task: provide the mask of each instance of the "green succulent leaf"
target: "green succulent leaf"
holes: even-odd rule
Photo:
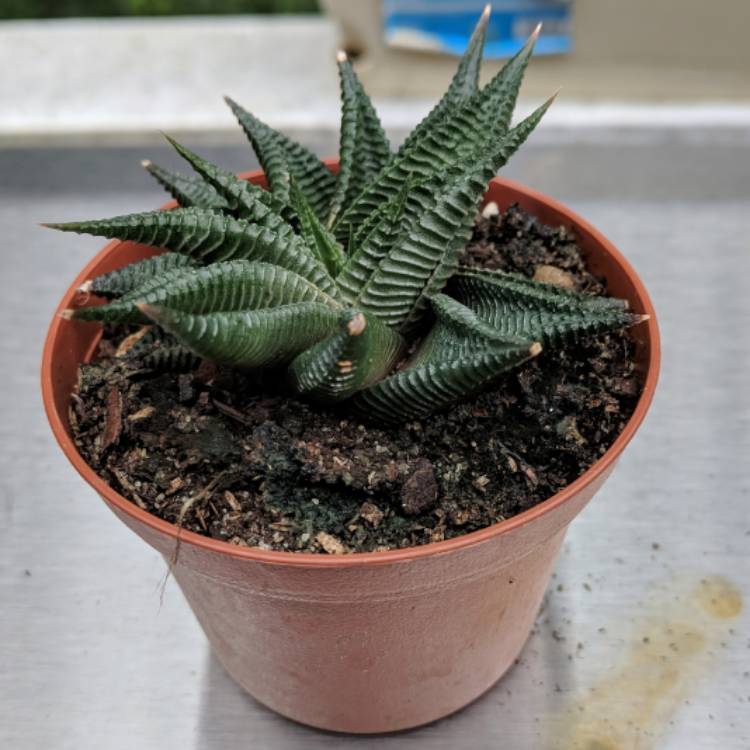
[[[267,125],[229,98],[225,98],[249,139],[267,177],[272,193],[284,204],[289,204],[289,181],[291,176],[295,177],[300,187],[316,214],[321,220],[325,220],[335,188],[336,180],[334,176],[317,156],[300,144]]]
[[[340,272],[345,260],[345,252],[334,236],[325,227],[314,212],[305,197],[297,186],[296,180],[292,179],[290,186],[290,196],[292,205],[300,222],[301,234],[312,253],[325,267],[330,275],[335,278]]]
[[[487,151],[461,170],[455,168],[416,183],[407,180],[400,194],[403,202],[398,225],[391,230],[386,243],[365,243],[347,265],[338,280],[342,293],[351,304],[369,310],[390,325],[402,328],[405,332],[418,326],[426,308],[426,299],[439,291],[457,268],[458,258],[471,234],[475,213],[488,181],[500,163],[505,163],[534,129],[551,103],[546,102]]]
[[[404,348],[404,341],[397,333],[385,326],[376,318],[357,310],[346,310],[341,317],[338,331],[296,357],[290,366],[288,373],[290,385],[295,392],[319,401],[333,402],[348,398],[357,391],[380,379],[393,369]]]
[[[396,197],[379,208],[367,221],[355,238],[353,227],[350,227],[350,245],[352,249],[348,260],[336,280],[343,296],[352,303],[357,300],[361,290],[376,271],[403,231],[403,218],[408,192],[413,186],[408,182]]]
[[[479,107],[477,112],[480,124],[489,130],[496,136],[508,131],[517,100],[523,78],[534,48],[541,27],[541,23],[534,31],[519,52],[509,60],[490,82],[481,91],[477,96]]]
[[[169,346],[162,346],[157,348],[143,357],[141,362],[144,367],[160,372],[186,373],[195,370],[201,362],[201,358],[195,354],[188,348],[179,344]]]
[[[201,361],[199,357],[182,345],[172,336],[157,326],[149,326],[147,331],[122,355],[122,359],[126,361],[137,361],[139,366],[161,372],[188,372],[197,368]]]
[[[397,194],[387,202],[378,207],[355,233],[353,225],[349,225],[349,232],[351,251],[347,256],[353,259],[355,255],[365,253],[370,254],[370,260],[376,262],[383,258],[403,227],[403,216],[410,191],[415,188],[416,180],[407,180]],[[349,260],[346,265],[353,266],[357,261]]]
[[[380,171],[391,157],[390,145],[376,112],[345,54],[341,52],[338,57],[342,104],[339,157],[340,161],[335,191],[332,197],[327,226],[331,227],[343,206],[348,205]]]
[[[162,168],[148,160],[143,160],[142,165],[169,193],[182,207],[192,207],[221,210],[227,207],[226,203],[212,187],[199,178],[186,176],[179,173]]]
[[[485,8],[475,28],[448,89],[439,102],[421,122],[413,129],[399,149],[399,154],[406,150],[428,132],[450,112],[470,99],[477,92],[488,23],[490,15],[489,3]]]
[[[370,185],[363,191],[341,216],[336,226],[337,237],[347,231],[347,225],[352,224],[358,229],[370,214],[399,191],[406,180],[414,178],[425,180],[436,177],[446,169],[468,162],[481,160],[489,151],[498,152],[497,144],[506,143],[507,130],[506,113],[513,110],[522,78],[536,38],[533,34],[526,46],[511,59],[490,83],[464,103],[448,110],[407,147],[397,154]],[[406,213],[416,215],[423,209],[419,194],[414,194],[410,200]],[[503,149],[492,161],[496,172],[514,152]],[[493,107],[500,108],[500,114],[489,117]],[[545,113],[550,101],[536,112]]]
[[[361,415],[391,423],[426,416],[474,394],[496,381],[503,372],[537,354],[541,348],[642,321],[621,301],[581,294],[502,272],[458,269],[487,182],[536,128],[552,99],[511,128],[512,113],[538,31],[485,87],[478,86],[489,8],[485,9],[446,93],[393,156],[376,112],[348,60],[339,55],[342,107],[339,174],[335,177],[313,153],[227,99],[250,140],[266,174],[270,192],[252,185],[169,139],[199,176],[192,179],[146,163],[147,169],[180,201],[182,209],[134,214],[96,221],[50,225],[59,229],[133,241],[171,251],[87,281],[81,289],[110,298],[109,304],[65,311],[62,316],[105,322],[155,322],[124,356],[144,367],[181,370],[195,367],[201,357],[244,369],[284,366],[291,391],[326,403],[348,399]]]
[[[507,163],[510,158],[525,142],[538,125],[558,94],[554,94],[514,127],[506,132],[503,136],[492,141],[486,146],[480,146],[476,154],[481,155],[486,147],[487,159],[495,173]]]
[[[144,322],[143,316],[135,303],[144,303],[186,313],[203,314],[214,312],[244,311],[305,302],[312,302],[340,310],[342,305],[302,276],[273,264],[240,260],[221,262],[198,268],[177,268],[154,277],[107,305],[78,308],[71,313],[75,319],[108,322]]]
[[[299,274],[333,297],[338,295],[337,287],[325,268],[312,256],[301,238],[285,225],[272,229],[209,211],[191,208],[131,214],[100,220],[46,225],[56,229],[125,240],[168,249],[187,255],[200,262],[205,263],[236,259],[258,260],[275,264]]]
[[[509,335],[500,331],[481,319],[468,307],[451,297],[441,293],[434,296],[429,300],[436,317],[435,322],[414,356],[414,365],[431,361],[450,361],[490,350],[498,346],[513,345],[528,346],[535,341]]]
[[[141,312],[175,336],[182,344],[201,357],[243,369],[269,367],[285,363],[301,352],[333,333],[337,327],[340,310],[313,301],[242,312],[214,312],[206,314],[192,314],[165,307],[140,303]]]
[[[451,280],[448,291],[452,296],[474,312],[476,316],[502,335],[557,345],[597,333],[633,325],[644,320],[643,316],[628,312],[623,302],[574,292],[496,271],[464,271],[456,274]]]
[[[168,252],[156,256],[132,263],[122,268],[111,271],[86,282],[81,286],[81,291],[88,292],[108,298],[118,297],[138,287],[144,283],[166,272],[179,268],[195,267],[197,265],[193,259],[179,253]]]
[[[436,315],[435,323],[405,369],[362,393],[355,402],[360,411],[368,413],[381,421],[394,422],[403,419],[403,413],[412,418],[422,417],[453,404],[485,387],[508,369],[540,352],[539,343],[503,335],[487,324],[461,303],[443,294],[437,294],[430,301]]]
[[[347,239],[346,244],[346,254],[347,258],[352,257],[356,251],[355,239],[354,228],[350,225]]]
[[[388,423],[395,423],[423,417],[467,398],[490,386],[502,373],[535,355],[539,350],[539,345],[517,344],[502,345],[452,360],[429,360],[399,372],[356,394],[352,400],[353,407],[364,416]]]
[[[195,170],[207,185],[213,189],[223,200],[228,210],[235,216],[253,223],[258,223],[270,229],[276,229],[285,222],[283,217],[286,207],[269,192],[229,172],[202,158],[165,134],[166,139],[175,149]]]
[[[535,299],[543,300],[548,304],[556,304],[562,307],[583,305],[587,307],[617,308],[626,311],[630,305],[627,300],[612,297],[595,295],[547,283],[536,281],[524,275],[497,270],[474,268],[461,268],[455,276],[457,281],[468,279],[477,279],[482,282],[500,284],[507,288],[517,290],[518,294],[525,294]]]
[[[475,214],[491,171],[482,165],[461,173],[449,175],[442,186],[433,193],[433,200],[414,223],[404,228],[388,252],[359,287],[355,299],[349,299],[351,304],[360,305],[379,317],[390,326],[409,328],[417,323],[426,305],[425,298],[440,290],[457,266],[458,258],[470,236]]]
[[[457,301],[442,294],[436,294],[430,301],[436,314],[436,322],[406,368],[362,391],[353,398],[354,407],[362,414],[388,423],[423,417],[452,405],[486,388],[507,370],[538,354],[542,350],[539,342],[504,334],[482,320],[468,308]]]

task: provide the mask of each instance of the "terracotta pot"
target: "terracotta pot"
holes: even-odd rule
[[[69,461],[123,522],[164,555],[221,663],[237,682],[263,704],[299,722],[335,731],[365,733],[400,730],[432,721],[464,707],[489,688],[510,667],[527,639],[568,525],[602,485],[643,420],[654,394],[659,366],[659,340],[654,311],[643,284],[622,255],[601,234],[567,208],[538,193],[504,179],[494,179],[486,195],[503,209],[515,201],[545,223],[572,227],[594,272],[606,276],[612,294],[629,300],[634,311],[648,313],[651,321],[633,328],[639,362],[645,372],[645,387],[633,416],[611,448],[584,475],[550,499],[509,520],[452,540],[401,550],[333,556],[242,548],[185,531],[143,511],[108,486],[81,458],[69,436],[68,404],[78,365],[94,353],[100,333],[97,325],[53,319],[44,349],[42,379],[44,403],[54,433]],[[109,243],[83,270],[64,296],[59,309],[71,306],[80,282],[155,252],[125,241]],[[248,179],[263,184],[262,174],[255,172]]]

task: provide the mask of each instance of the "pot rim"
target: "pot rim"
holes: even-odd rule
[[[174,525],[142,509],[109,486],[83,459],[66,431],[62,417],[56,408],[53,392],[52,363],[53,345],[64,322],[58,314],[69,302],[78,286],[90,276],[91,270],[122,241],[116,240],[108,243],[82,270],[66,292],[56,310],[45,341],[42,360],[41,379],[44,407],[54,435],[63,452],[79,474],[110,505],[156,532],[172,537],[176,543],[194,545],[207,551],[258,563],[314,568],[340,568],[406,562],[465,549],[510,532],[534,521],[566,503],[604,472],[617,460],[640,426],[652,402],[659,374],[660,358],[659,332],[654,309],[645,286],[628,261],[606,237],[572,210],[542,193],[510,179],[495,177],[490,183],[500,184],[529,200],[544,204],[589,234],[601,250],[612,257],[633,286],[643,302],[643,312],[651,317],[645,322],[650,349],[650,358],[642,391],[634,411],[622,431],[602,457],[579,477],[560,491],[529,509],[506,520],[451,539],[412,547],[384,551],[356,552],[343,555],[325,555],[317,553],[268,550],[257,547],[242,547],[201,535]],[[263,174],[261,169],[240,175],[248,179],[260,179]],[[337,162],[333,159],[324,161],[330,166]],[[172,202],[163,207],[170,208],[177,204]]]

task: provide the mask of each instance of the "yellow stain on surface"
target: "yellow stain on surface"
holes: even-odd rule
[[[696,593],[696,597],[703,609],[710,615],[718,619],[730,619],[739,615],[742,609],[742,601],[740,593],[728,580],[720,576],[713,576],[701,580]]]
[[[561,750],[649,750],[658,748],[658,739],[690,690],[712,666],[707,654],[726,637],[726,621],[739,615],[742,609],[741,594],[730,581],[720,575],[704,579],[685,596],[667,604],[654,604],[651,610],[645,612],[623,661],[613,674],[584,692],[569,712],[560,741],[552,746]]]

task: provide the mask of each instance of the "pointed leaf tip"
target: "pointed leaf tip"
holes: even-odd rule
[[[172,313],[170,308],[155,304],[149,304],[145,302],[137,302],[133,304],[139,311],[151,321],[164,327],[168,323]]]
[[[540,34],[543,25],[542,22],[539,22],[532,32],[532,33],[529,38],[530,41],[536,41]]]
[[[140,163],[143,168],[148,169],[152,166],[152,161],[148,159],[142,159]]]
[[[86,294],[91,292],[93,284],[93,280],[88,279],[79,286],[76,291],[83,294]]]
[[[490,16],[491,12],[491,3],[487,3],[484,7],[481,16],[480,21],[486,23]]]
[[[143,302],[135,302],[134,305],[138,310],[152,320],[156,320],[161,309],[159,306],[153,305]]]
[[[343,50],[339,50],[336,55],[336,59],[338,63],[344,63],[348,61],[348,57],[346,52]]]
[[[181,146],[174,138],[164,131],[160,131],[160,134],[175,148],[179,150]]]
[[[77,233],[80,222],[53,222],[49,223],[41,223],[40,226],[46,228],[62,231],[73,231]]]
[[[363,333],[367,325],[365,316],[361,312],[356,314],[348,321],[347,328],[349,335],[354,336],[358,336]]]
[[[542,350],[542,346],[540,342],[535,342],[530,345],[528,352],[530,356],[534,357],[540,354]]]
[[[66,308],[68,309],[64,309],[58,313],[59,317],[65,320],[72,320],[74,316],[74,310],[70,308]]]

